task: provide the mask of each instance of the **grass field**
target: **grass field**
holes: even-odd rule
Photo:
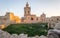
[[[2,29],[5,31],[9,32],[11,34],[22,34],[20,33],[28,34],[28,36],[32,36],[39,35],[40,36],[41,35],[45,35],[46,37],[48,29],[48,24],[46,23],[33,23],[31,24],[12,24],[7,27],[8,28]]]

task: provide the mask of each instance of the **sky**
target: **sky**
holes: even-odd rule
[[[44,12],[45,13],[47,17],[56,16],[60,16],[60,0],[0,0],[0,16],[4,16],[6,13],[7,12],[13,12],[14,14],[15,15],[21,17],[25,16],[24,15],[24,8],[26,4],[26,2],[28,2],[30,7],[31,7],[31,14],[36,14],[34,15],[39,16]]]

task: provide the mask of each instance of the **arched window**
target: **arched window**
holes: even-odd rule
[[[33,20],[33,18],[30,19]]]

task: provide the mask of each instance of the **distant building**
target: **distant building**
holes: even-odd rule
[[[16,24],[16,23],[20,23],[21,22],[21,19],[18,16],[16,16],[12,12],[6,12],[6,15],[5,16],[0,16],[0,27],[2,27],[1,25],[5,25],[5,26],[8,26],[9,24]],[[3,26],[4,27],[4,26]]]
[[[31,6],[30,8],[28,3],[27,1],[25,8],[24,6],[24,17],[21,19],[23,19],[22,22],[25,23],[34,23],[41,22],[45,22],[46,15],[44,13],[39,17],[35,16],[37,15],[32,15],[31,12]]]
[[[28,3],[27,1],[25,8],[24,6],[24,17],[21,18],[21,23],[48,23],[49,25],[49,27],[54,27],[56,23],[60,22],[60,16],[58,16],[46,17],[46,14],[42,13],[40,17],[35,16],[37,15],[32,15],[31,12],[31,6],[30,8]]]
[[[56,23],[60,22],[60,16],[58,16],[46,17],[46,13],[45,15],[44,12],[38,17],[34,14],[31,14],[31,8],[28,3],[27,1],[25,8],[24,6],[24,17],[20,18],[17,16],[15,16],[13,12],[6,12],[6,15],[4,16],[0,16],[0,25],[6,25],[6,26],[10,24],[23,23],[48,23],[49,28],[50,27],[54,27]]]

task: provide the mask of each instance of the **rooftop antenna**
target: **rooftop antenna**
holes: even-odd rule
[[[9,9],[6,9],[6,12],[9,12]]]
[[[9,9],[6,9],[6,12],[9,12]]]
[[[29,0],[26,0],[27,3]]]
[[[43,14],[45,11],[45,9],[43,9]]]
[[[2,11],[0,10],[0,14],[2,14]],[[1,16],[1,15],[0,15]]]
[[[6,9],[6,13],[10,13],[9,9]]]

